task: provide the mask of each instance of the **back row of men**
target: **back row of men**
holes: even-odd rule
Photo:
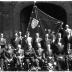
[[[15,32],[15,37],[14,37],[10,40],[10,44],[15,48],[17,48],[18,44],[20,44],[22,48],[22,49],[27,50],[28,50],[33,47],[35,51],[36,50],[40,49],[40,52],[42,48],[45,52],[46,50],[47,55],[52,55],[54,53],[62,53],[63,52],[64,54],[65,50],[67,53],[68,48],[72,48],[70,47],[72,42],[71,40],[72,38],[72,29],[68,27],[70,26],[68,25],[66,25],[65,28],[60,28],[59,32],[57,33],[56,34],[53,30],[52,32],[51,29],[48,29],[48,33],[46,35],[45,33],[45,38],[44,39],[40,37],[42,36],[39,35],[39,33],[36,33],[35,39],[34,37],[33,39],[30,35],[30,31],[29,33],[28,31],[24,38],[22,35],[22,32],[20,31],[16,33]],[[6,38],[5,40],[4,35],[5,34],[1,33],[0,42],[0,47],[3,48],[8,45],[6,42]]]

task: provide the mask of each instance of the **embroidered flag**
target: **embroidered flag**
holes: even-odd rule
[[[51,29],[51,31],[58,32],[59,27],[60,28],[62,21],[56,19],[45,13],[38,8],[34,6],[31,13],[29,23],[27,29],[27,31],[31,32],[30,33],[30,35],[33,39],[36,35],[36,33],[39,33],[42,38],[45,38],[45,34],[48,33],[48,29]]]
[[[31,25],[32,29],[36,28],[39,22],[37,19],[33,18],[33,21],[32,19]]]

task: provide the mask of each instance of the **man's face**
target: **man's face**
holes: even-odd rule
[[[31,61],[28,59],[26,59],[27,63],[29,63]]]
[[[33,46],[29,45],[29,49],[33,48],[31,47]]]
[[[20,35],[23,33],[19,32]]]
[[[1,49],[1,45],[0,47]]]
[[[41,44],[39,42],[38,44],[38,48],[41,48]]]
[[[16,32],[15,34],[16,38],[18,35]]]
[[[18,48],[21,49],[21,45],[18,45]]]
[[[3,34],[1,34],[1,37],[3,37]]]
[[[58,33],[58,37],[60,38],[61,37],[61,33]]]
[[[47,34],[46,33],[45,38],[48,38],[50,36]]]
[[[36,33],[36,37],[39,37],[39,33]]]
[[[32,59],[33,63],[35,61],[33,56]]]
[[[30,33],[29,35],[29,31],[27,34],[27,37],[29,37]]]
[[[9,49],[11,49],[11,45],[7,45],[9,46]]]
[[[48,29],[48,33],[52,32],[51,31],[51,29]]]
[[[69,27],[69,25],[66,25],[66,29],[70,28]]]

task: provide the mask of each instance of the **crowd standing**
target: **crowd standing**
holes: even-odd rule
[[[62,26],[57,33],[53,31],[50,29],[49,28],[47,32],[44,37],[45,38],[41,38],[40,34],[38,33],[40,32],[35,33],[35,37],[33,39],[30,34],[31,34],[28,30],[26,34],[27,35],[22,36],[22,32],[20,31],[16,32],[14,36],[14,37],[11,38],[9,43],[7,43],[7,39],[5,38],[3,33],[0,34],[0,69],[4,71],[51,71],[49,70],[54,71],[72,70],[71,65],[72,67],[72,30],[69,26],[69,25],[66,24],[64,28]]]

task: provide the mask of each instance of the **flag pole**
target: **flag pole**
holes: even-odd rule
[[[34,3],[34,7],[36,3],[36,2],[35,0]]]
[[[33,9],[34,9],[35,6],[36,8],[36,1],[34,1],[34,4]],[[28,28],[29,28],[30,23],[29,21],[28,26],[26,32],[27,33],[28,32]],[[31,16],[30,19],[31,21]],[[35,14],[36,14],[36,13],[35,12]],[[33,10],[32,10],[32,11],[33,11]]]
[[[34,6],[35,18],[38,19],[38,15],[37,17],[38,13],[36,3],[36,1],[34,1]],[[39,26],[38,28],[38,33],[39,31]]]
[[[34,7],[35,11],[34,9],[36,18],[37,20],[37,14],[36,7],[37,9],[36,2],[35,0],[34,3]]]

